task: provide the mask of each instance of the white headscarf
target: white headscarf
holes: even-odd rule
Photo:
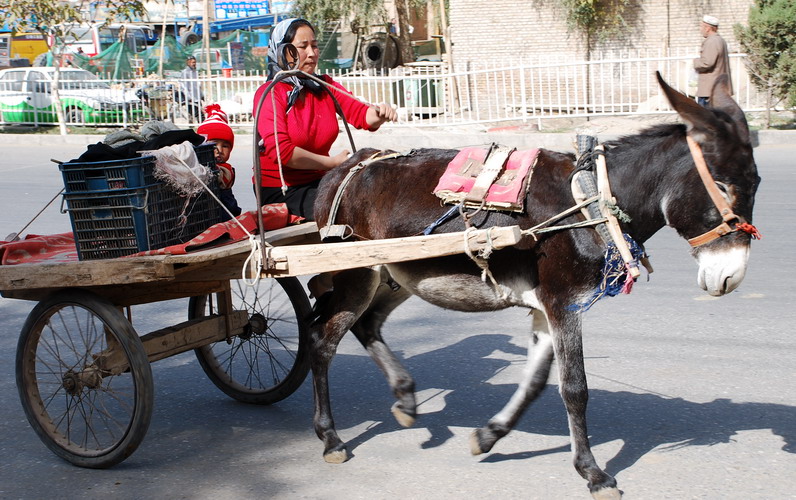
[[[286,34],[293,22],[301,20],[306,22],[307,21],[299,18],[290,18],[281,21],[273,28],[269,42],[269,47],[267,57],[268,81],[273,80],[274,76],[283,69],[279,65],[279,59],[280,45],[284,43],[289,43],[284,40]],[[293,88],[289,93],[287,107],[290,108],[296,100],[304,87],[313,92],[317,92],[323,89],[320,84],[312,80],[296,76],[292,76],[282,81],[292,84]]]

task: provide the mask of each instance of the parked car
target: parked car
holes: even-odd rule
[[[59,85],[59,94],[66,122],[76,124],[107,125],[116,125],[142,121],[147,118],[142,103],[133,90],[112,88],[107,81],[100,80],[89,71],[72,68],[62,68],[60,72]],[[57,124],[57,116],[53,106],[52,89],[55,67],[27,67],[0,70],[0,123],[29,124]]]

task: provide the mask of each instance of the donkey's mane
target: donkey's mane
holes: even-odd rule
[[[641,144],[649,144],[649,139],[678,138],[685,135],[686,129],[685,124],[658,124],[644,129],[635,134],[623,136],[617,139],[605,142],[605,147],[628,146],[635,146]]]

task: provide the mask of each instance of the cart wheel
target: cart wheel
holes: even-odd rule
[[[248,310],[249,322],[244,333],[231,339],[207,345],[194,350],[203,369],[213,383],[226,394],[239,401],[256,404],[270,404],[283,400],[299,388],[309,371],[308,346],[310,303],[297,278],[280,278],[276,279],[261,279],[255,287],[250,287],[241,280],[231,280],[233,308],[237,310]],[[190,319],[211,315],[217,311],[210,296],[191,297],[189,311]]]
[[[78,290],[65,290],[54,293],[34,307],[23,326],[16,353],[16,381],[23,408],[31,425],[45,445],[58,456],[77,466],[92,468],[105,468],[117,464],[132,454],[143,439],[150,422],[153,404],[153,384],[151,368],[139,338],[126,318],[108,301],[92,293]]]

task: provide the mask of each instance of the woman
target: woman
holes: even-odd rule
[[[257,126],[264,143],[259,155],[261,174],[261,204],[285,202],[290,213],[313,220],[313,206],[319,181],[327,171],[341,164],[351,154],[347,149],[331,157],[328,152],[340,132],[333,99],[320,83],[308,78],[292,77],[276,84],[265,98],[259,111]],[[280,69],[277,62],[283,44],[292,44],[298,51],[297,69],[311,75],[315,73],[319,58],[319,51],[315,31],[311,24],[303,19],[292,18],[280,22],[272,33],[268,51],[269,82]],[[387,104],[371,106],[356,100],[328,75],[318,77],[330,85],[348,123],[357,128],[375,131],[386,121],[394,121],[397,116],[395,110]],[[254,95],[255,108],[268,84],[263,84]],[[281,158],[282,176],[280,174],[277,154]],[[286,193],[282,192],[282,177],[287,188]]]

